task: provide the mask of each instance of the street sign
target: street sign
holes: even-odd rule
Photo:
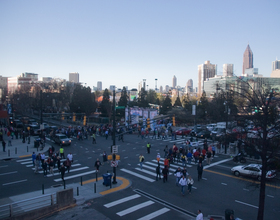
[[[116,161],[111,161],[111,167],[117,167],[118,166],[118,162]]]
[[[113,145],[112,148],[112,153],[115,154],[113,153],[118,153],[118,145]]]

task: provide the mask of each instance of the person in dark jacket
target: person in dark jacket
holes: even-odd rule
[[[42,164],[43,171],[44,177],[47,177],[47,169],[48,165],[46,160],[44,160],[44,162]]]
[[[202,180],[203,167],[202,163],[199,163],[197,167],[198,177],[198,182],[201,178]]]
[[[62,164],[60,169],[61,175],[62,180],[64,181],[64,177],[66,170],[65,166]]]
[[[164,166],[166,167],[162,170],[163,178],[163,182],[164,184],[166,180],[167,183],[168,172],[169,173],[167,166]]]
[[[160,164],[158,162],[158,166],[156,168],[156,180],[158,180],[158,178],[161,179]]]
[[[99,168],[101,164],[101,162],[100,162],[98,157],[95,163],[96,171],[97,172],[99,172]]]

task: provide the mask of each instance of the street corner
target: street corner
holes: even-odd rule
[[[116,177],[118,184],[117,182],[117,187],[109,189],[110,190],[106,190],[99,193],[100,194],[102,195],[106,195],[112,193],[128,188],[131,184],[131,183],[128,179],[121,177]]]

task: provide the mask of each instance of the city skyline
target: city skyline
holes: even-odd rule
[[[269,77],[271,73],[271,64],[280,53],[280,47],[278,43],[279,30],[274,27],[275,20],[279,20],[280,16],[277,9],[280,5],[279,1],[248,1],[244,2],[228,1],[204,2],[183,1],[179,2],[159,1],[145,1],[137,2],[123,1],[117,2],[111,1],[103,2],[97,1],[67,2],[67,8],[65,2],[52,0],[45,2],[26,0],[28,1],[0,1],[1,31],[6,34],[0,35],[0,61],[0,75],[7,77],[14,77],[24,72],[38,73],[40,77],[48,77],[68,79],[68,74],[72,72],[79,72],[79,81],[92,88],[97,85],[97,81],[103,81],[102,88],[109,88],[111,84],[120,88],[127,85],[129,89],[137,88],[139,81],[145,78],[150,90],[155,88],[155,77],[157,80],[157,87],[170,85],[170,79],[174,74],[177,79],[177,85],[184,88],[188,80],[192,78],[195,88],[198,83],[197,66],[208,60],[217,65],[217,75],[223,75],[223,64],[234,64],[233,73],[238,76],[242,75],[243,53],[248,41],[254,52],[254,65],[264,77]],[[247,24],[248,17],[255,18],[250,20],[250,25]],[[262,11],[256,18],[255,11]],[[208,35],[203,35],[201,26]]]

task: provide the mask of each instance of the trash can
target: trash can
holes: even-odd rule
[[[234,211],[231,209],[226,209],[225,212],[225,220],[230,220],[230,216],[233,215],[234,215]]]
[[[103,177],[103,181],[104,179],[103,185],[108,186],[112,185],[111,184],[111,180],[112,176],[110,173],[107,173],[102,175]]]

